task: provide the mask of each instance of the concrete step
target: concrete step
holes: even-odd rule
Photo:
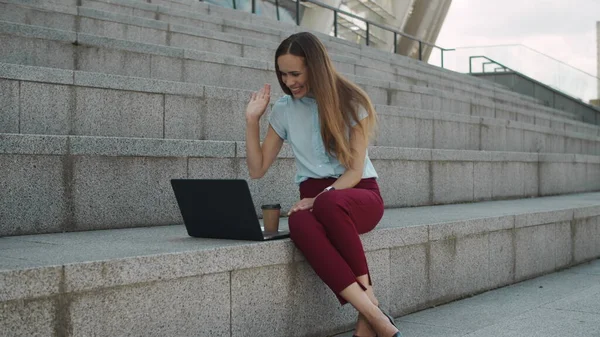
[[[113,38],[140,39],[144,42],[151,42],[165,39],[165,34],[152,34],[146,31],[156,29],[163,29],[170,30],[167,34],[167,43],[173,45],[212,45],[212,50],[216,50],[215,46],[220,46],[224,53],[240,54],[240,48],[245,57],[264,59],[270,59],[279,41],[271,42],[250,38],[241,38],[237,35],[232,35],[227,33],[215,32],[213,27],[206,29],[196,28],[207,21],[199,21],[193,26],[187,26],[173,25],[171,21],[159,20],[171,23],[171,30],[165,24],[159,25],[156,20],[146,20],[125,15],[118,15],[83,7],[79,7],[78,13],[89,20],[87,24],[82,23],[82,29],[94,29],[93,34],[112,34]],[[430,86],[458,91],[457,83],[472,83],[470,77],[450,72],[444,72],[452,78],[445,79],[435,67],[425,66],[419,63],[402,62],[402,68],[393,68],[390,72],[389,54],[384,53],[386,58],[382,61],[367,56],[362,64],[357,66],[356,73],[360,75],[366,69],[372,69],[374,64],[380,66],[376,76],[385,76],[412,77],[416,75],[404,69],[425,67],[415,73],[428,80]],[[54,28],[65,29],[66,26],[74,27],[74,20],[69,21],[55,20],[43,20],[36,17],[42,14],[38,13],[34,15],[21,14],[8,16],[5,20],[34,22],[43,26],[48,25]],[[106,10],[116,10],[121,13],[133,14],[132,10],[124,12],[119,4],[114,4],[119,1],[102,2],[94,1],[83,5]],[[162,12],[170,13],[171,9],[158,10],[155,6],[133,1],[142,7],[136,9],[149,11],[147,15],[140,15],[147,18],[155,18]],[[490,85],[485,82],[474,82],[473,90],[485,89],[479,95],[487,95],[499,86]],[[498,95],[508,96],[512,100],[538,102],[527,97],[516,94],[503,88]],[[280,39],[289,34],[290,28],[296,29],[294,25],[280,32]],[[128,25],[131,29],[116,29],[116,22]],[[348,57],[347,43],[343,43],[343,49],[339,52]],[[203,19],[214,23],[214,16],[209,19],[207,15],[198,14]],[[65,13],[77,14],[73,8],[68,8]],[[22,4],[22,0],[1,0],[9,2],[14,2]],[[107,20],[113,22],[101,24],[98,20]],[[183,15],[190,15],[189,11],[176,13]],[[146,34],[141,34],[141,27],[145,27]],[[255,31],[265,26],[254,26]],[[126,5],[131,5],[132,1],[125,1]],[[326,44],[330,37],[324,36]],[[410,79],[416,83],[423,80]],[[191,24],[187,19],[183,24]],[[238,44],[243,40],[243,47]],[[189,37],[193,34],[200,36]],[[206,39],[213,39],[209,43]],[[279,22],[273,23],[282,26]],[[100,28],[103,32],[97,33]],[[229,11],[235,13],[240,11]],[[26,2],[31,5],[31,1]]]
[[[0,111],[0,132],[20,134],[93,136],[245,141],[245,120],[243,114],[251,91],[215,87],[186,83],[105,74],[8,64],[0,64],[0,92],[4,92],[3,107]],[[500,119],[382,105],[375,105],[379,118],[379,127],[373,145],[418,148],[524,152],[537,152],[600,155],[600,128],[586,127],[579,130],[576,125],[556,120],[533,118],[534,124],[503,120],[502,110],[489,112],[493,116],[500,112]],[[267,119],[263,118],[261,136],[266,135]],[[273,96],[273,102],[279,97]]]
[[[181,222],[169,181],[173,178],[202,178],[249,179],[246,166],[245,143],[230,141],[204,141],[138,138],[0,134],[0,178],[6,192],[0,195],[0,205],[5,211],[0,236],[68,231],[165,225]],[[368,153],[382,181],[382,194],[387,208],[444,204],[542,196],[600,190],[600,156],[482,151],[425,149],[371,146]],[[293,153],[286,143],[277,160],[263,179],[249,181],[257,205],[276,202],[281,203],[285,213],[297,200],[296,187],[293,182],[295,171]]]
[[[600,313],[597,308],[600,301],[600,258],[564,270],[493,290],[471,297],[396,318],[396,323],[404,336],[409,337],[424,336],[431,337],[470,336],[468,337],[511,336],[569,336],[586,337],[600,334]],[[331,337],[352,337],[351,331]]]
[[[323,285],[289,239],[263,243],[189,238],[182,225],[158,227],[10,237],[0,238],[0,278],[3,285],[0,295],[0,327],[6,336],[57,335],[134,336],[326,336],[349,330],[355,321],[357,313],[349,306],[340,307],[332,293]],[[383,307],[396,317],[579,264],[600,257],[600,192],[554,197],[387,210],[376,230],[361,236],[369,263],[375,291]]]
[[[262,83],[271,83],[275,94],[281,90],[273,73],[274,67],[272,63],[268,62],[188,49],[146,44],[97,36],[5,22],[0,22],[0,39],[7,47],[0,55],[0,61],[19,64],[137,76],[244,89],[254,89]],[[489,116],[490,107],[496,107],[506,118],[531,123],[535,114],[525,109],[468,96],[435,89],[345,74],[349,78],[364,88],[376,104],[398,105],[407,107],[466,114],[478,114]],[[546,115],[545,109],[538,109],[538,115]],[[45,49],[47,53],[38,53]],[[565,117],[565,113],[560,113],[561,117]]]

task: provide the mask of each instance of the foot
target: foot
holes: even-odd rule
[[[386,315],[376,306],[377,310],[369,317],[368,321],[370,325],[376,332],[377,336],[386,337],[391,337],[396,335],[399,331],[392,323]]]
[[[372,328],[366,319],[363,315],[359,313],[357,320],[354,337],[376,337],[376,333]]]

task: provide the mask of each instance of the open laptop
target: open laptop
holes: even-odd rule
[[[171,184],[188,233],[192,237],[259,241],[277,239],[289,237],[289,231],[264,232],[257,216],[247,181],[242,179],[172,179]]]

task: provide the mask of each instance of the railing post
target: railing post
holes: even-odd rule
[[[279,1],[277,0],[275,0],[276,10],[276,12],[277,20],[280,21],[279,3]]]
[[[397,46],[398,42],[397,41],[397,35],[398,35],[395,31],[394,34],[394,54],[397,54]]]
[[[252,14],[256,14],[256,0],[252,0],[251,4],[252,6]]]
[[[334,11],[334,36],[337,37],[338,37],[338,33],[337,20],[337,11],[334,10],[333,13]]]
[[[233,0],[233,9],[237,9],[236,0]]]
[[[296,0],[296,22],[297,26],[300,26],[300,0]]]
[[[422,61],[422,42],[423,41],[419,40],[419,60]]]
[[[369,46],[370,42],[370,27],[369,22],[366,22],[366,45]]]
[[[441,52],[441,68],[444,68],[444,49],[442,48],[440,48]]]
[[[469,57],[469,72],[471,75],[472,71],[472,61],[473,57],[471,57],[473,56]]]

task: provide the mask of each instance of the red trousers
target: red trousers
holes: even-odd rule
[[[370,286],[371,282],[365,254],[359,235],[371,231],[378,223],[383,215],[384,207],[377,182],[375,178],[368,178],[360,181],[354,188],[329,191],[322,194],[315,200],[312,211],[306,210],[294,212],[288,219],[291,239],[303,254],[316,273],[336,295],[342,306],[347,302],[338,294],[356,281],[362,289],[366,290],[365,286],[356,280],[358,276],[368,275]],[[308,179],[300,184],[300,198],[312,198],[336,181],[333,177],[325,179]]]

